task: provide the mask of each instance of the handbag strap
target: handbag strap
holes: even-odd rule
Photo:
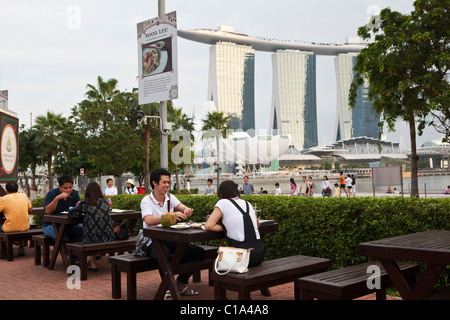
[[[249,213],[250,212],[249,207],[249,203],[245,200],[246,206],[246,212],[244,212],[242,208],[232,199],[229,199],[243,215],[244,228],[245,240],[243,241],[252,241],[257,240],[255,231],[253,223]]]
[[[223,272],[222,273],[217,270],[219,261],[219,257],[216,258],[215,265],[215,272],[219,275],[225,275],[229,273],[234,267],[238,262],[237,256],[236,255],[236,260],[235,262],[227,271]]]

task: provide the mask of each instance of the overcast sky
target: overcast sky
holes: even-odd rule
[[[137,86],[137,23],[158,16],[158,0],[141,0],[121,1],[113,0],[67,1],[63,0],[43,1],[0,0],[0,90],[9,90],[9,109],[17,113],[21,122],[28,126],[36,117],[50,111],[68,116],[71,108],[84,98],[87,84],[95,84],[98,74],[105,79],[114,78],[118,80],[120,90],[130,91]],[[413,0],[280,0],[276,1],[260,0],[166,0],[166,12],[177,11],[178,29],[216,28],[220,25],[234,26],[236,32],[256,37],[264,37],[285,40],[298,40],[328,43],[343,43],[348,36],[356,36],[358,27],[364,25],[372,12],[388,7],[403,13],[410,13],[413,8]],[[173,101],[176,107],[182,107],[186,114],[192,115],[194,108],[197,119],[204,113],[207,90],[209,55],[209,45],[201,44],[178,38],[179,98]],[[336,107],[336,83],[333,57],[317,56],[317,100],[319,144],[333,142]],[[267,129],[272,88],[272,70],[270,53],[257,51],[255,61],[255,91],[256,129]],[[405,145],[409,147],[408,127],[399,121],[396,134],[387,134],[387,141],[400,142],[401,136]],[[426,141],[442,137],[433,129],[429,129],[418,140],[419,145]]]

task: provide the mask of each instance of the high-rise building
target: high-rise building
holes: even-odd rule
[[[218,42],[210,47],[210,60],[209,71],[208,92],[207,101],[214,101],[218,111],[233,117],[232,125],[237,129],[243,129],[244,131],[255,128],[255,102],[254,91],[255,71],[254,67],[255,59],[255,51],[251,46],[239,45],[233,43],[223,42]]]
[[[317,120],[316,95],[316,56],[310,52],[304,52],[297,50],[278,50],[272,56],[273,81],[272,101],[270,123],[270,127],[279,133],[291,136],[291,143],[298,151],[318,145]]]
[[[336,118],[335,133],[334,137],[336,141],[364,136],[369,137],[378,138],[379,129],[378,124],[381,115],[375,113],[372,108],[372,103],[368,98],[369,85],[367,81],[358,88],[358,92],[356,104],[354,108],[350,108],[348,101],[350,87],[355,73],[353,69],[356,63],[356,53],[347,53],[338,55],[335,59],[335,67],[337,86],[337,101]]]

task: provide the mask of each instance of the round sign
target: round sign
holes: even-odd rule
[[[8,174],[12,173],[15,167],[17,159],[17,141],[15,133],[13,127],[10,125],[6,125],[3,130],[1,141],[1,158],[2,164],[4,171]]]

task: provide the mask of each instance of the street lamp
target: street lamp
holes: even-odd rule
[[[137,112],[138,123],[140,123],[146,118],[153,118],[160,119],[160,130],[161,134],[166,135],[168,135],[168,133],[172,128],[172,123],[167,121],[163,121],[161,117],[159,116],[151,116],[145,115],[143,111],[139,110]]]

